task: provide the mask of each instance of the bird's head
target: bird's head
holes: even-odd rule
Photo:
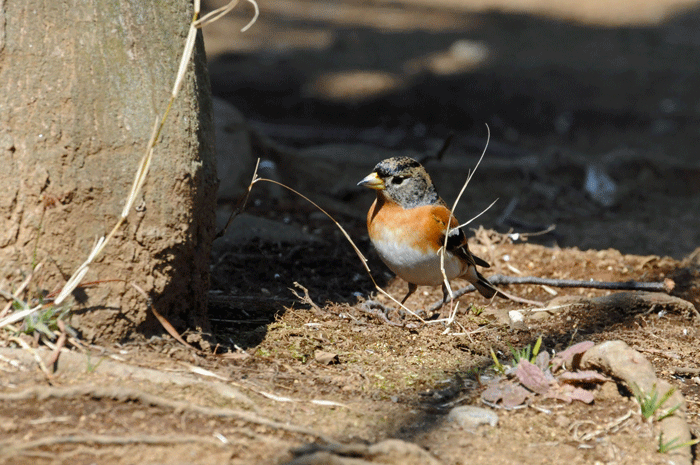
[[[424,205],[430,205],[439,201],[439,197],[429,175],[419,162],[409,157],[394,157],[384,160],[377,164],[372,172],[357,184],[377,191],[377,194],[406,208],[411,208]]]

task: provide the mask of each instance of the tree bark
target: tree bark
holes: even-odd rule
[[[121,212],[156,119],[165,109],[175,77],[193,11],[190,1],[146,2],[139,0],[38,0],[0,1],[0,154],[2,160],[0,202],[0,287],[10,291],[38,261],[46,261],[32,287],[34,292],[57,290],[88,255],[96,239],[109,232]],[[149,294],[156,309],[178,328],[197,327],[208,331],[206,308],[209,251],[214,232],[216,182],[210,88],[201,33],[182,90],[169,116],[156,149],[148,180],[125,224],[92,266],[83,282],[116,280],[78,289],[70,323],[88,340],[123,340],[136,331],[148,333],[161,328],[148,310],[148,303],[130,284],[136,284]]]

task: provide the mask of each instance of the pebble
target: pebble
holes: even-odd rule
[[[447,420],[456,423],[462,428],[472,430],[481,425],[485,425],[496,426],[498,422],[498,415],[491,410],[479,407],[471,406],[460,406],[452,409],[447,416]]]

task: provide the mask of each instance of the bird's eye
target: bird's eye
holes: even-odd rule
[[[392,184],[397,185],[399,185],[407,178],[399,176],[394,176],[391,181]]]

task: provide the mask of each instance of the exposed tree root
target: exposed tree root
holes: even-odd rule
[[[81,385],[68,387],[50,387],[36,386],[16,393],[0,393],[0,401],[15,401],[36,399],[41,400],[49,398],[68,398],[88,396],[97,399],[111,399],[122,402],[131,401],[136,401],[144,404],[173,410],[177,412],[188,412],[206,416],[231,418],[275,429],[297,434],[307,435],[328,443],[336,443],[333,439],[320,432],[307,428],[279,422],[259,416],[251,412],[230,409],[205,407],[191,404],[187,402],[172,400],[151,394],[135,389],[120,387],[104,387],[88,385]]]

